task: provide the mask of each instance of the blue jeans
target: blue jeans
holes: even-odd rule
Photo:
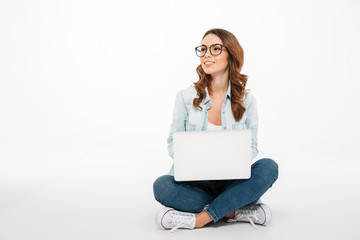
[[[211,216],[214,222],[218,221],[228,214],[235,210],[245,206],[249,204],[256,203],[265,192],[271,187],[278,177],[278,166],[276,162],[268,158],[257,160],[251,167],[251,175],[250,179],[232,180],[191,181],[176,182],[173,175],[165,175],[160,177],[154,182],[153,187],[154,195],[156,200],[163,205],[169,207],[185,212],[198,213],[204,210]]]

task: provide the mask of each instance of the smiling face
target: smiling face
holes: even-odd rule
[[[207,46],[207,50],[206,54],[202,57],[200,57],[200,60],[202,68],[206,74],[209,74],[213,76],[221,74],[227,74],[228,68],[228,53],[226,49],[227,48],[222,48],[222,50],[221,54],[217,56],[213,56],[210,52],[209,47],[214,44],[223,44],[223,43],[219,37],[214,34],[208,34],[203,39],[201,44]]]

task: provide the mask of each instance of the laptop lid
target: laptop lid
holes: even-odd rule
[[[243,130],[213,131],[196,131],[176,132],[173,134],[174,154],[174,176],[176,181],[218,180],[239,179],[248,179],[251,175],[251,131],[247,129]]]

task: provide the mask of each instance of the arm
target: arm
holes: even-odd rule
[[[173,158],[173,133],[176,132],[181,131],[185,131],[186,129],[186,121],[188,117],[188,111],[187,111],[183,96],[182,91],[176,95],[176,98],[173,113],[173,117],[170,129],[169,136],[167,140],[168,146],[168,152],[170,157]]]
[[[248,95],[249,106],[247,108],[247,115],[248,115],[246,120],[245,123],[248,129],[250,129],[252,134],[252,144],[251,142],[252,148],[252,159],[253,159],[257,156],[258,152],[258,147],[257,149],[258,141],[258,121],[257,103],[255,97],[252,95]]]

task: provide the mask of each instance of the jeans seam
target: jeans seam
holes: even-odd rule
[[[212,218],[215,223],[219,220],[217,216],[213,211],[214,210],[211,210],[208,206],[207,204],[204,209],[204,211],[205,211],[211,216],[209,217],[213,217]]]

